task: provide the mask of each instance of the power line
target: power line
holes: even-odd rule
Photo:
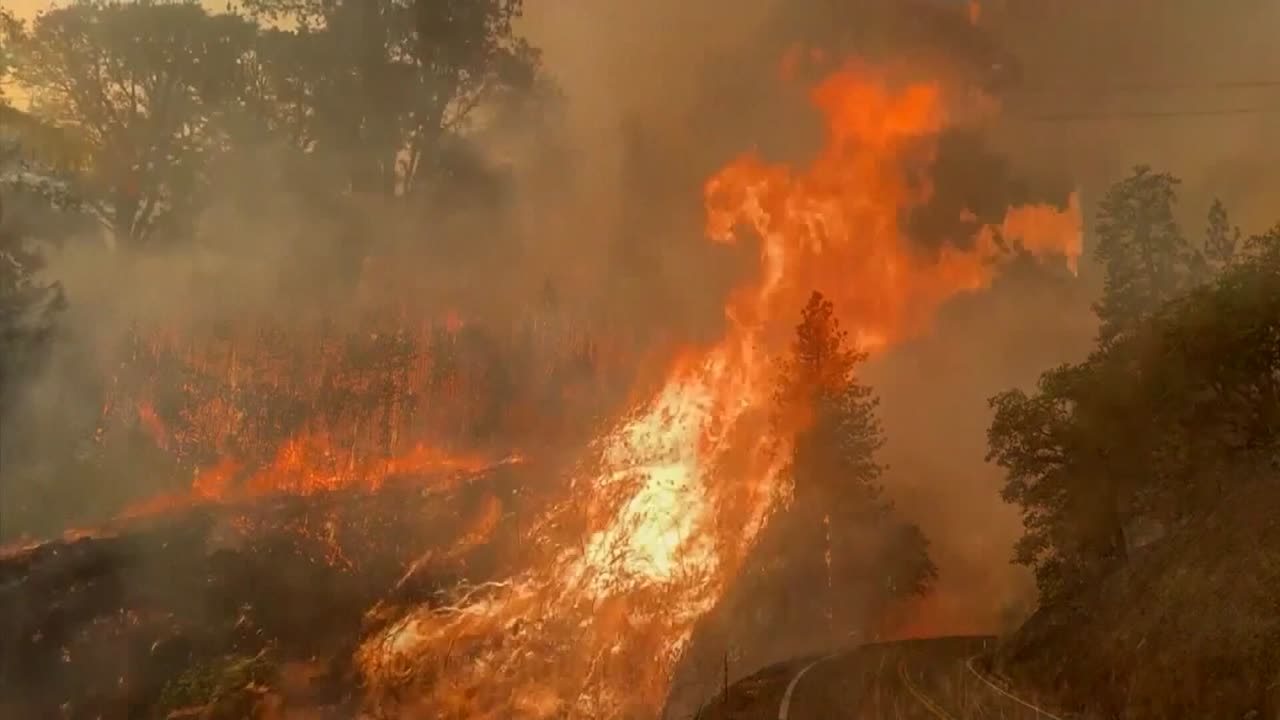
[[[1008,89],[1010,96],[1041,97],[1052,95],[1087,96],[1112,99],[1125,95],[1149,95],[1167,92],[1190,91],[1216,91],[1280,89],[1280,79],[1235,79],[1203,82],[1135,82],[1101,85],[1076,84],[1068,85],[1035,84],[1027,86],[1015,86]],[[1263,105],[1256,104],[1232,107],[1172,109],[1168,110],[1138,109],[1097,109],[1033,114],[1029,109],[1023,114],[1009,114],[1011,119],[1032,123],[1060,123],[1116,120],[1175,119],[1253,116],[1280,113],[1280,105]]]
[[[1272,106],[1242,107],[1237,108],[1173,110],[1096,111],[1058,113],[1039,115],[1011,116],[1011,119],[1040,123],[1054,123],[1100,121],[1116,119],[1170,119],[1262,115],[1280,112],[1280,105]]]
[[[1134,83],[1103,85],[1058,85],[1015,86],[1009,89],[1010,93],[1040,94],[1059,94],[1063,93],[1104,95],[1124,93],[1148,93],[1196,90],[1235,90],[1280,88],[1280,80],[1230,80],[1199,83]]]

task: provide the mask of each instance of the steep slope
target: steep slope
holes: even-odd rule
[[[1065,603],[1039,610],[999,650],[996,667],[1020,685],[1037,688],[1067,707],[1097,715],[1138,720],[1187,717],[1270,718],[1280,713],[1280,523],[1275,508],[1280,505],[1280,482],[1274,475],[1243,486],[1223,498],[1215,509],[1199,520],[1134,553],[1123,567]]]
[[[389,484],[374,492],[343,491],[267,498],[240,505],[207,505],[151,517],[111,531],[0,552],[0,717],[139,718],[197,717],[238,719],[277,716],[279,710],[305,708],[317,717],[352,717],[359,702],[359,679],[351,657],[363,637],[390,619],[395,605],[430,602],[460,579],[486,580],[513,551],[515,522],[500,522],[513,511],[512,494],[523,475],[513,467],[468,476]]]

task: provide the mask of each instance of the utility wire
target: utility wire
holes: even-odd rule
[[[1110,95],[1122,93],[1153,93],[1175,91],[1204,90],[1235,90],[1280,88],[1280,80],[1235,80],[1198,83],[1134,83],[1103,85],[1057,85],[1014,86],[1008,90],[1013,94],[1059,94],[1063,93],[1080,94]]]
[[[1015,97],[1058,95],[1083,96],[1114,98],[1125,95],[1148,95],[1169,92],[1280,89],[1280,80],[1229,80],[1209,82],[1127,83],[1094,86],[1086,85],[1048,85],[1016,86],[1008,89],[1008,94]],[[1010,119],[1033,123],[1059,123],[1122,120],[1200,118],[1253,116],[1280,113],[1280,105],[1257,105],[1221,108],[1169,110],[1094,110],[1075,112],[1057,112],[1041,114],[1010,115]]]
[[[1268,106],[1211,109],[1169,110],[1095,111],[1073,112],[1018,116],[1011,114],[1010,119],[1039,123],[1056,123],[1126,119],[1192,118],[1261,115],[1280,113],[1280,105]]]

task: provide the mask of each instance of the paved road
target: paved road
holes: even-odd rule
[[[828,657],[810,657],[778,665],[731,686],[728,701],[720,697],[704,709],[699,720],[836,720],[844,718],[875,720],[1062,720],[1013,694],[990,680],[970,661],[989,647],[990,638],[961,637],[918,640],[864,646]]]

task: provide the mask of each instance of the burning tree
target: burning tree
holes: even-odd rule
[[[857,377],[856,368],[868,355],[854,346],[836,315],[834,304],[815,291],[804,306],[788,353],[780,360],[773,396],[771,433],[790,449],[782,475],[791,487],[790,503],[775,513],[718,605],[700,625],[680,673],[682,682],[698,684],[699,665],[711,669],[702,685],[713,688],[722,656],[733,653],[735,668],[748,671],[798,655],[831,650],[868,638],[891,625],[890,611],[928,592],[937,571],[929,556],[926,539],[918,527],[897,518],[878,481],[883,468],[874,457],[884,440],[877,416],[878,398]]]
[[[871,389],[858,381],[854,370],[867,354],[849,346],[847,332],[841,329],[832,304],[816,291],[805,306],[789,356],[782,367],[777,399],[780,424],[794,433],[791,473],[794,488],[792,506],[778,520],[782,539],[772,551],[784,555],[767,564],[773,569],[775,587],[784,595],[781,621],[787,625],[808,625],[832,643],[851,635],[863,637],[881,620],[880,615],[886,602],[925,592],[936,573],[918,528],[911,526],[899,530],[877,480],[883,469],[874,458],[884,439],[875,413],[878,402]],[[824,618],[825,628],[812,624],[813,618]]]

